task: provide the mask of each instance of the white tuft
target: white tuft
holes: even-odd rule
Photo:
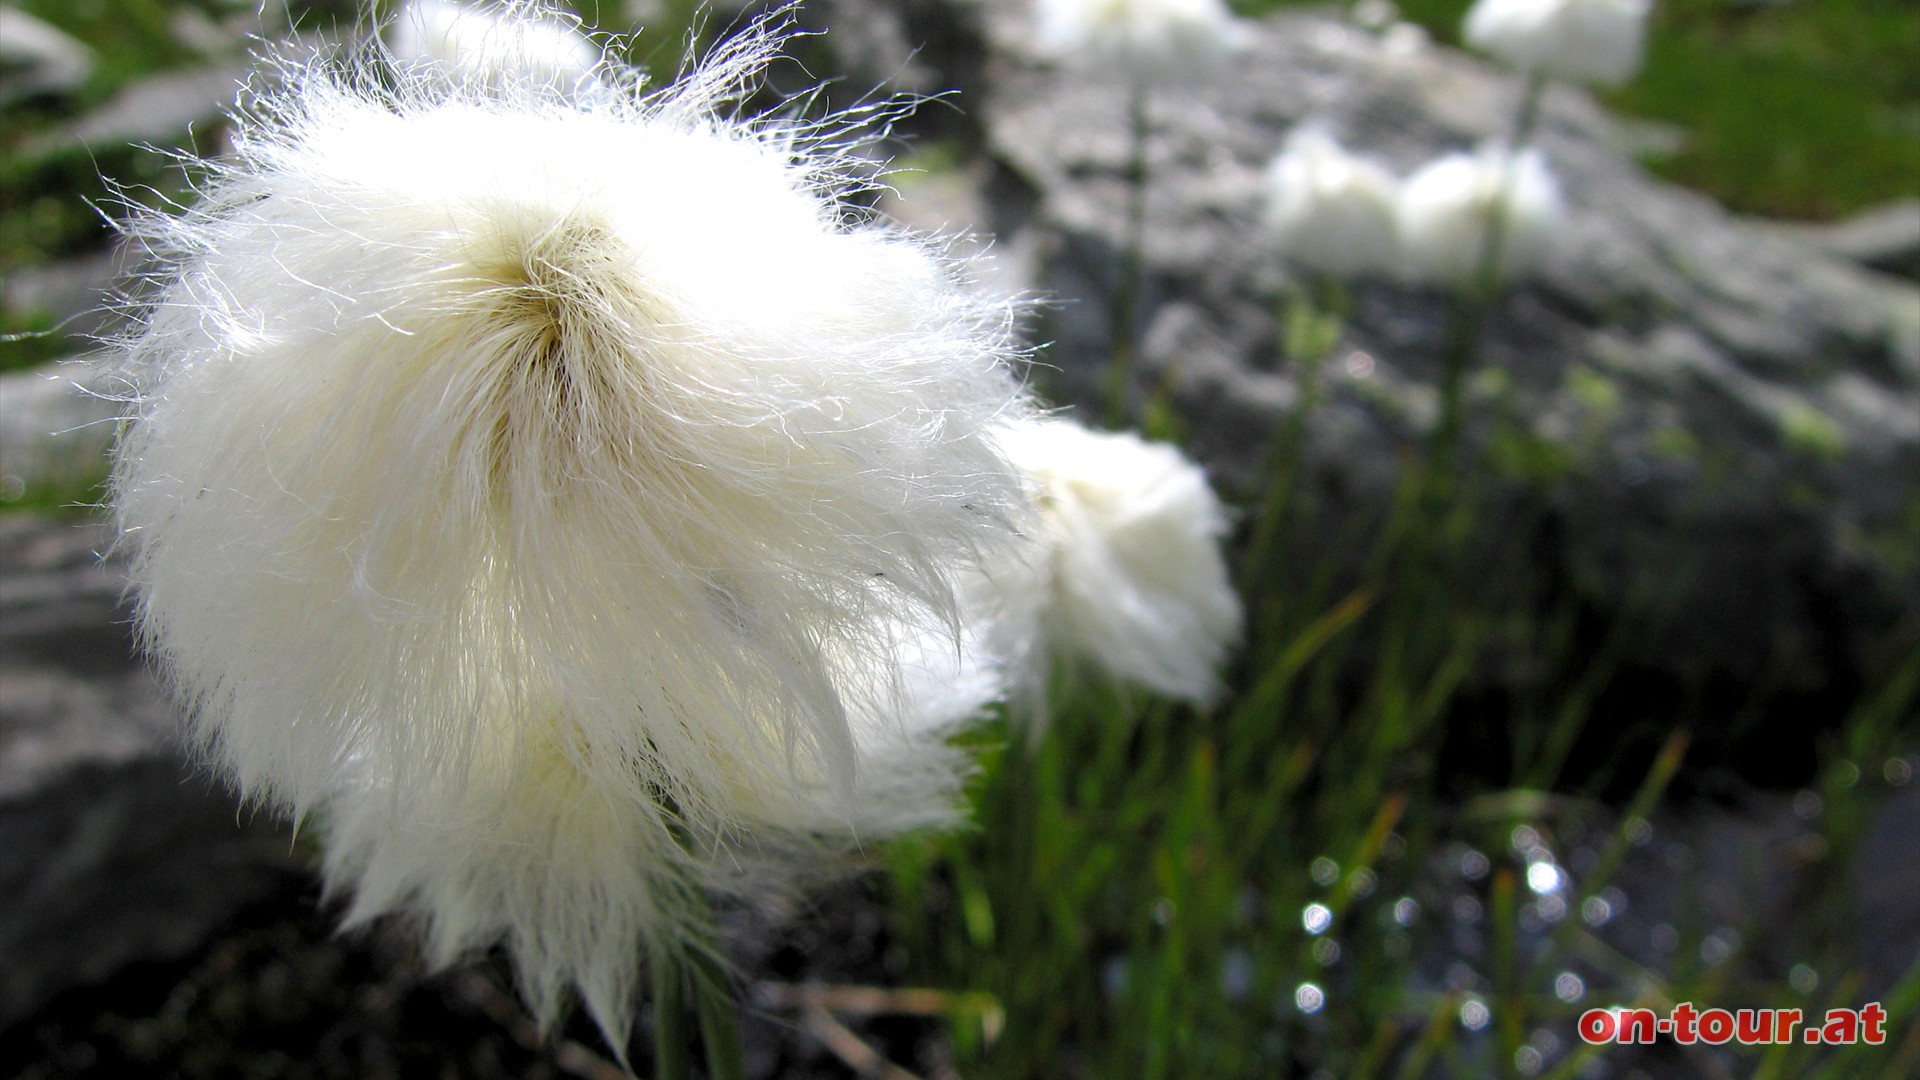
[[[1037,0],[1035,42],[1040,52],[1093,70],[1116,69],[1131,78],[1149,82],[1175,82],[1212,73],[1223,59],[1244,44],[1244,31],[1222,0]]]
[[[1652,0],[1479,0],[1465,17],[1464,36],[1468,43],[1523,71],[1574,81],[1612,86],[1628,81],[1642,66],[1647,18]]]
[[[1267,197],[1265,224],[1286,257],[1309,269],[1342,278],[1389,272],[1397,265],[1399,250],[1396,217],[1397,182],[1384,168],[1367,159],[1351,154],[1325,132],[1313,127],[1296,128],[1266,171]]]
[[[1169,445],[1148,443],[1133,434],[1096,432],[1066,420],[1048,419],[1010,425],[999,437],[1010,459],[1032,481],[1041,521],[1025,561],[998,566],[980,590],[997,604],[985,620],[990,650],[1020,661],[1020,630],[1034,637],[1024,662],[1043,665],[1048,653],[1089,659],[1117,679],[1137,683],[1176,698],[1204,704],[1219,693],[1219,670],[1241,629],[1241,613],[1219,546],[1228,526],[1226,512],[1198,467]]]
[[[778,43],[762,23],[675,89],[579,96],[537,78],[447,77],[298,61],[238,119],[234,159],[205,163],[200,202],[180,218],[147,217],[160,291],[123,356],[141,390],[117,455],[112,496],[139,597],[139,628],[208,748],[249,798],[329,821],[328,883],[353,894],[353,920],[400,912],[419,919],[439,960],[503,942],[542,1022],[552,1022],[573,985],[617,1047],[631,1015],[641,949],[681,947],[691,900],[704,888],[748,897],[865,840],[951,818],[964,765],[940,738],[997,692],[958,640],[955,580],[1003,552],[1027,500],[993,433],[1029,410],[1010,370],[1008,305],[970,294],[939,250],[841,208],[854,156],[806,131],[725,119],[729,98],[757,76]]]
[[[1401,187],[1399,206],[1400,233],[1409,272],[1419,280],[1451,287],[1471,287],[1483,261],[1489,229],[1497,214],[1505,214],[1496,274],[1504,279],[1517,276],[1536,266],[1564,216],[1559,188],[1541,152],[1531,147],[1512,155],[1499,144],[1487,144],[1474,154],[1456,153],[1437,158],[1407,179]]]
[[[577,21],[541,8],[526,0],[502,0],[496,3],[467,5],[448,0],[406,0],[388,30],[388,42],[395,65],[407,72],[452,74],[479,81],[525,80],[565,87],[591,82],[602,61],[601,50],[580,32]]]

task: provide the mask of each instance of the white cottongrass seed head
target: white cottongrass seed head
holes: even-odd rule
[[[996,567],[984,589],[995,601],[987,650],[1027,669],[1027,679],[1041,678],[1050,655],[1089,661],[1116,679],[1145,686],[1170,697],[1205,704],[1220,692],[1220,668],[1239,638],[1242,617],[1221,550],[1229,517],[1199,467],[1173,446],[1148,442],[1131,433],[1094,431],[1069,420],[1050,418],[1008,425],[999,438],[1011,461],[1030,480],[1039,518],[1022,561]]]
[[[616,1046],[624,1042],[642,952],[683,947],[703,889],[748,899],[867,840],[952,818],[965,766],[941,736],[998,692],[960,653],[956,580],[1004,551],[1029,506],[994,434],[1030,409],[1010,368],[1009,305],[971,293],[943,249],[844,209],[856,156],[817,127],[731,119],[728,110],[777,49],[778,35],[759,23],[674,88],[589,95],[479,67],[411,74],[322,59],[288,61],[237,120],[233,157],[200,164],[199,202],[179,218],[151,215],[137,226],[158,258],[155,299],[123,345],[137,400],[115,460],[113,503],[137,590],[139,630],[209,751],[249,798],[321,821],[329,887],[353,894],[350,923],[397,912],[421,923],[436,961],[503,944],[543,1024],[576,992]]]
[[[1399,250],[1396,215],[1397,183],[1392,175],[1371,160],[1352,154],[1319,127],[1307,126],[1296,129],[1267,168],[1264,224],[1285,257],[1308,269],[1344,279],[1389,272],[1397,266]]]
[[[543,9],[527,0],[499,0],[462,3],[451,0],[406,0],[387,29],[387,41],[395,66],[416,74],[436,71],[478,81],[529,80],[565,87],[591,83],[602,62],[602,51],[580,31],[577,20]]]
[[[1479,0],[1466,15],[1464,35],[1466,42],[1520,70],[1566,80],[1612,86],[1630,80],[1642,66],[1647,19],[1652,0]]]
[[[1222,0],[1036,0],[1036,44],[1041,53],[1093,70],[1116,69],[1129,78],[1141,82],[1176,82],[1204,76],[1244,43],[1245,31]]]
[[[1496,274],[1501,280],[1516,277],[1537,266],[1565,216],[1559,186],[1541,152],[1532,146],[1510,154],[1501,144],[1489,143],[1473,153],[1456,152],[1437,158],[1406,179],[1399,190],[1399,229],[1406,269],[1416,280],[1452,288],[1473,287],[1485,254],[1489,230],[1497,214],[1505,215]]]

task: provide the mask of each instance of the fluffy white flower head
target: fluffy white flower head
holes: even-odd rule
[[[397,66],[418,71],[448,68],[482,80],[528,79],[560,86],[572,86],[589,80],[601,61],[601,51],[571,23],[524,0],[468,4],[447,0],[406,0],[388,30],[389,46]]]
[[[1532,268],[1549,246],[1564,214],[1558,184],[1540,151],[1531,147],[1511,156],[1499,144],[1487,144],[1474,154],[1456,153],[1438,158],[1409,177],[1401,187],[1399,206],[1400,235],[1409,272],[1420,280],[1449,287],[1471,286],[1482,262],[1489,230],[1497,213],[1505,218],[1496,273],[1502,278],[1517,276]]]
[[[540,1019],[552,1020],[572,985],[620,1046],[643,948],[674,948],[697,890],[757,891],[766,867],[827,866],[838,848],[947,817],[963,774],[937,736],[995,692],[957,662],[955,581],[1007,544],[1027,498],[994,433],[1028,408],[1009,369],[1008,306],[967,292],[940,249],[840,209],[852,155],[807,131],[728,120],[722,111],[776,48],[772,33],[753,30],[666,92],[577,95],[550,83],[471,69],[407,76],[314,60],[295,64],[238,122],[234,159],[205,164],[200,203],[183,217],[145,222],[161,265],[156,302],[124,348],[141,393],[115,462],[114,503],[139,595],[139,628],[211,752],[251,798],[327,818],[329,884],[354,893],[352,920],[397,911],[421,920],[437,958],[504,943]]]
[[[1133,78],[1148,81],[1176,81],[1202,74],[1242,44],[1244,33],[1223,0],[1037,0],[1036,44],[1043,53],[1090,68],[1117,66]]]
[[[1321,129],[1304,127],[1294,131],[1267,169],[1265,224],[1285,256],[1306,268],[1342,278],[1385,272],[1395,267],[1398,254],[1396,211],[1397,183],[1385,168],[1348,152]]]
[[[1638,72],[1643,60],[1646,23],[1652,0],[1478,0],[1465,19],[1465,41],[1521,70],[1568,80],[1605,85],[1621,84]]]
[[[1172,697],[1204,703],[1218,694],[1220,666],[1239,635],[1242,614],[1219,546],[1228,526],[1225,510],[1199,468],[1172,446],[1147,442],[1132,434],[1096,432],[1064,419],[1048,419],[1009,425],[1000,438],[1010,458],[1032,483],[1041,520],[1023,572],[1001,569],[992,580],[1001,619],[1037,635],[1029,662],[1042,663],[1047,652],[1088,659],[1118,679],[1138,683]]]

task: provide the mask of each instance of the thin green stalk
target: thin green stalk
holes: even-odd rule
[[[1266,573],[1282,523],[1291,515],[1303,466],[1309,419],[1320,401],[1322,372],[1344,325],[1349,299],[1338,282],[1324,282],[1318,302],[1306,295],[1293,296],[1281,314],[1282,334],[1288,358],[1296,365],[1297,398],[1270,451],[1268,471],[1272,477],[1256,513],[1253,532],[1242,568],[1241,594],[1256,595],[1261,577]]]
[[[1460,437],[1465,376],[1479,354],[1487,318],[1500,291],[1501,267],[1509,226],[1509,209],[1516,164],[1522,148],[1530,141],[1537,126],[1546,81],[1537,73],[1529,76],[1509,141],[1504,149],[1497,194],[1468,292],[1456,305],[1450,324],[1440,388],[1440,415],[1429,460],[1442,495],[1452,479]]]
[[[649,961],[653,993],[654,1023],[654,1067],[657,1080],[692,1080],[693,1075],[687,1024],[684,977],[682,969],[676,960],[664,954],[655,954]]]
[[[1498,1036],[1500,1076],[1511,1079],[1518,1076],[1517,1057],[1523,1041],[1525,1028],[1519,985],[1520,976],[1517,953],[1517,916],[1515,893],[1515,877],[1511,870],[1503,867],[1495,875],[1491,895],[1493,934],[1493,962],[1495,982],[1495,1023]]]
[[[1108,373],[1106,422],[1110,428],[1125,425],[1128,397],[1137,346],[1138,307],[1142,267],[1148,174],[1147,147],[1148,130],[1148,92],[1145,83],[1136,80],[1130,96],[1130,158],[1126,175],[1129,200],[1111,311],[1112,352]]]
[[[704,1049],[709,1080],[747,1080],[738,1021],[738,1007],[730,978],[715,955],[704,948],[695,948],[690,957],[692,991]]]

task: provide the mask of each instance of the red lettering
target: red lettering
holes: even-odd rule
[[[1884,1024],[1886,1019],[1886,1012],[1877,1001],[1861,1007],[1860,1016],[1864,1025],[1864,1042],[1871,1045],[1882,1045],[1885,1040]]]
[[[1578,1032],[1581,1039],[1590,1044],[1602,1044],[1612,1041],[1619,1029],[1619,1023],[1616,1014],[1610,1010],[1597,1008],[1588,1010],[1578,1018]]]
[[[1697,1036],[1696,1030],[1697,1014],[1688,1001],[1676,1005],[1672,1011],[1673,1035],[1675,1041],[1683,1045],[1695,1043]]]
[[[1658,1029],[1657,1016],[1651,1009],[1644,1009],[1622,1010],[1617,1013],[1617,1040],[1624,1043],[1651,1044],[1655,1042]]]
[[[1706,1010],[1700,1014],[1698,1021],[1699,1038],[1708,1044],[1717,1045],[1725,1043],[1733,1037],[1735,1026],[1734,1016],[1726,1010],[1716,1008]]]

